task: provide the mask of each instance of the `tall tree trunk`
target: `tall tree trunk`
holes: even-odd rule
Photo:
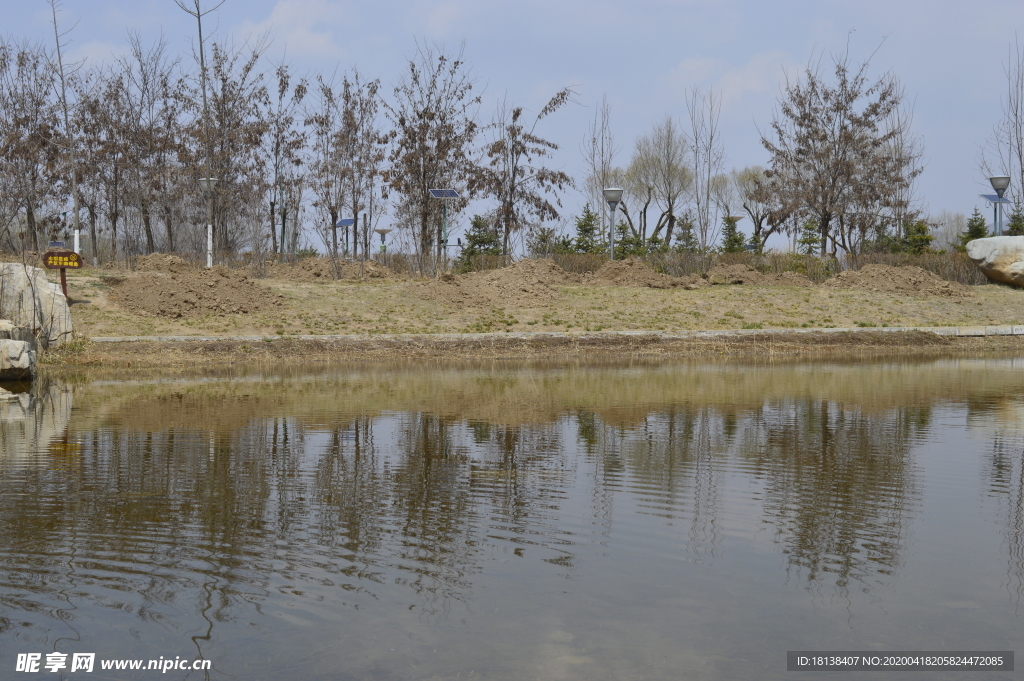
[[[39,244],[37,232],[37,227],[34,208],[31,199],[26,200],[26,224],[28,232],[31,236],[32,248],[35,251],[39,251]]]
[[[111,242],[111,261],[116,263],[117,253],[117,228],[119,216],[119,213],[116,208],[109,213],[109,217],[112,235]]]
[[[336,207],[332,206],[328,209],[330,210],[332,235],[332,253],[335,260],[338,256],[337,227],[338,217]]]
[[[675,214],[670,212],[669,214],[667,230],[665,240],[665,244],[666,246],[670,245],[673,235],[674,229],[676,222]],[[646,238],[644,242],[646,245]]]
[[[272,247],[274,254],[278,253],[278,242],[276,229],[275,208],[275,203],[272,199],[269,203],[269,213],[270,231],[272,239]]]
[[[357,259],[359,250],[358,246],[359,244],[358,233],[358,222],[359,216],[355,209],[356,205],[353,201],[353,213],[352,236],[352,255],[353,259]]]
[[[172,253],[175,251],[175,247],[172,224],[173,220],[173,213],[171,208],[165,205],[163,208],[163,219],[165,227],[167,246],[167,250]]]
[[[93,262],[93,267],[98,266],[98,258],[97,221],[97,212],[95,202],[86,205],[89,214],[90,232],[90,243]]]
[[[148,204],[144,204],[141,210],[144,229],[146,238],[147,254],[152,254],[156,249],[152,230],[150,209]]]

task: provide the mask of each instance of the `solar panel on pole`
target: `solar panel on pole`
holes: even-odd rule
[[[981,194],[980,196],[993,204],[994,211],[993,226],[994,224],[993,232],[998,236],[1002,236],[1002,221],[1001,217],[1000,204],[1008,204],[1012,202],[1004,197],[1001,197],[997,194]]]
[[[441,238],[438,245],[438,255],[440,256],[442,252],[446,253],[448,237],[447,226],[447,205],[445,202],[442,206],[442,231]],[[452,199],[459,198],[458,192],[453,189],[427,189],[432,198],[443,199]],[[445,249],[443,252],[442,247]]]

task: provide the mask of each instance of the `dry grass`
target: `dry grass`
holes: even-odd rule
[[[107,296],[113,277],[128,277],[120,286],[132,286],[132,274],[87,269],[68,273],[73,318],[78,333],[87,336],[210,335],[232,336],[243,335],[269,336],[343,334],[426,334],[492,331],[538,331],[583,332],[622,330],[681,332],[693,330],[913,326],[959,326],[1024,324],[1024,291],[1001,286],[975,286],[969,299],[873,293],[853,289],[715,286],[692,291],[610,286],[560,286],[554,299],[526,306],[450,306],[424,298],[417,292],[422,283],[416,280],[299,282],[263,279],[259,283],[282,295],[283,305],[271,311],[247,314],[212,314],[187,320],[129,313],[111,302]]]

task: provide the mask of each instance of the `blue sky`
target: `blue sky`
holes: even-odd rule
[[[398,80],[418,38],[456,48],[461,43],[486,98],[480,116],[488,120],[499,98],[537,110],[561,87],[573,86],[578,101],[546,120],[539,132],[562,146],[552,164],[582,179],[581,144],[598,102],[607,94],[620,165],[626,165],[634,140],[666,115],[685,117],[684,94],[691,85],[714,89],[722,94],[722,128],[728,168],[768,162],[759,141],[759,129],[767,130],[786,72],[795,77],[812,56],[842,52],[848,43],[855,62],[874,54],[871,71],[875,77],[889,70],[900,78],[914,109],[914,132],[923,139],[926,167],[917,187],[923,208],[933,215],[945,210],[967,213],[986,204],[976,196],[989,188],[978,167],[978,150],[1000,117],[1000,97],[1006,86],[1003,68],[1018,27],[1024,28],[1024,3],[994,0],[977,2],[850,1],[712,2],[700,0],[653,0],[625,2],[580,2],[576,0],[469,2],[465,0],[356,2],[348,0],[227,0],[208,24],[215,40],[239,40],[268,31],[273,42],[268,59],[275,63],[285,54],[298,73],[332,72],[357,65],[364,76],[380,78],[387,88]],[[170,0],[63,0],[61,22],[69,28],[75,21],[70,54],[94,64],[111,60],[125,51],[127,31],[136,29],[148,41],[163,33],[172,50],[190,59],[196,23]],[[3,0],[7,36],[52,41],[48,4],[40,0]],[[562,197],[567,215],[578,211],[585,199],[579,191]]]

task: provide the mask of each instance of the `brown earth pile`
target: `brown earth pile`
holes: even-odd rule
[[[361,275],[365,278],[378,279],[392,279],[398,276],[388,267],[372,260],[366,260],[361,263],[362,269]],[[345,265],[344,272],[346,278],[356,278],[360,276],[360,263],[349,263]]]
[[[329,258],[304,258],[293,264],[289,263],[268,262],[266,268],[267,277],[282,280],[298,282],[325,282],[334,281],[333,269]],[[396,276],[389,268],[371,260],[361,262],[341,262],[342,278],[347,279],[359,279],[363,278],[380,279],[390,279]]]
[[[283,263],[271,261],[266,264],[266,277],[276,279],[297,282],[317,282],[334,281],[334,275],[329,258],[303,258],[294,263]]]
[[[732,264],[728,265],[717,265],[710,270],[707,278],[709,283],[715,285],[727,285],[758,284],[762,283],[764,276],[749,266],[744,264]]]
[[[825,282],[825,286],[833,288],[857,288],[875,292],[886,292],[906,294],[933,295],[952,297],[968,297],[972,295],[968,287],[961,284],[944,280],[932,273],[915,266],[895,267],[877,264],[868,264],[860,270],[842,272],[836,277]]]
[[[425,298],[453,306],[468,307],[527,307],[549,303],[558,297],[558,291],[553,287],[560,285],[578,283],[577,277],[566,272],[550,259],[524,260],[507,267],[460,275],[447,274],[417,287],[417,292]]]
[[[744,264],[732,264],[730,265],[719,265],[712,268],[708,274],[708,283],[715,285],[729,284],[734,285],[783,286],[813,287],[814,283],[804,275],[793,272],[786,272],[779,274],[765,275]]]
[[[220,315],[256,312],[269,309],[280,304],[279,296],[249,280],[245,272],[217,266],[212,269],[164,273],[158,272],[137,273],[110,289],[109,298],[128,310],[173,318],[196,316],[211,313]]]
[[[176,255],[160,253],[153,253],[148,255],[139,257],[136,263],[136,270],[142,272],[182,272],[192,268],[189,263],[182,258]]]
[[[609,261],[589,277],[587,283],[602,285],[635,286],[664,289],[681,287],[692,290],[707,284],[704,280],[696,276],[684,277],[674,277],[654,271],[639,259],[633,256],[624,260]]]

